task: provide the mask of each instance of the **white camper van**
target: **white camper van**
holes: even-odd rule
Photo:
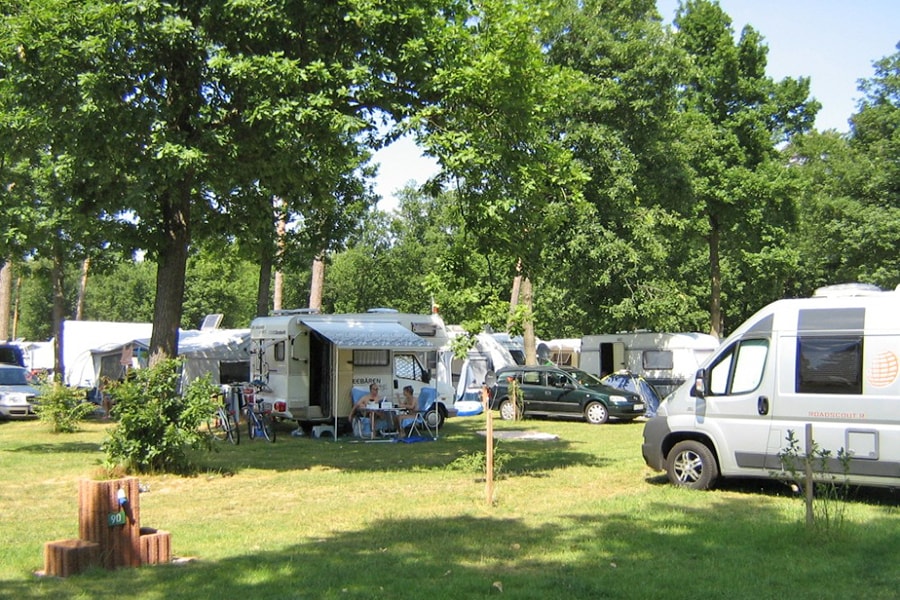
[[[720,342],[715,336],[698,333],[661,333],[639,331],[624,333],[583,336],[581,345],[580,369],[602,377],[611,373],[626,370],[641,376],[655,387],[661,397],[665,397],[685,381],[692,378],[700,364],[718,348]]]
[[[699,489],[711,487],[718,476],[763,477],[781,476],[783,467],[778,454],[786,448],[789,431],[793,431],[805,454],[805,428],[810,423],[815,444],[835,457],[842,448],[850,455],[848,481],[856,485],[900,486],[900,291],[851,293],[825,288],[812,298],[778,301],[765,307],[738,328],[697,372],[695,380],[684,384],[661,404],[657,416],[645,424],[642,451],[646,464],[657,470],[665,470],[673,483]],[[835,458],[826,470],[842,476],[845,467]]]
[[[443,322],[438,315],[413,315],[391,311],[331,315],[313,314],[306,311],[280,311],[272,316],[255,318],[251,324],[251,381],[258,383],[258,399],[273,405],[274,416],[303,423],[335,423],[347,417],[351,408],[351,391],[353,387],[366,388],[374,381],[387,399],[400,400],[404,386],[412,385],[417,396],[422,387],[434,387],[437,391],[437,411],[432,414],[436,421],[455,415],[453,387],[445,380],[440,351],[448,342]]]

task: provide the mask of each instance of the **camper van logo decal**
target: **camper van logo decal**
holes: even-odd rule
[[[867,380],[870,385],[877,388],[883,388],[892,385],[896,380],[900,371],[900,361],[894,352],[888,350],[880,353],[875,356],[867,372]]]

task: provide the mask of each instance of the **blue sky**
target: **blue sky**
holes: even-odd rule
[[[823,105],[815,121],[818,130],[834,129],[843,132],[849,131],[848,118],[855,112],[860,95],[857,89],[859,79],[870,78],[874,74],[872,63],[897,51],[896,46],[900,39],[900,0],[719,0],[719,4],[732,20],[732,26],[737,37],[746,23],[759,31],[769,49],[767,73],[777,81],[785,77],[810,77],[811,94]],[[412,141],[404,139],[377,153],[374,159],[381,164],[375,190],[384,198],[379,207],[389,210],[394,207],[393,193],[411,181],[422,183],[437,170],[435,163],[422,155]],[[665,23],[671,23],[678,5],[678,0],[658,0],[657,7]]]

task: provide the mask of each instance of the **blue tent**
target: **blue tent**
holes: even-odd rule
[[[600,380],[607,386],[626,391],[637,393],[644,400],[646,407],[645,416],[649,418],[655,416],[661,400],[659,394],[653,386],[642,377],[634,374],[629,371],[620,371],[608,375]]]

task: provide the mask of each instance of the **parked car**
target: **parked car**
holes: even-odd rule
[[[31,385],[31,378],[28,370],[16,365],[0,364],[0,418],[5,419],[35,417],[34,404],[40,392]]]
[[[496,381],[491,394],[491,409],[500,411],[501,418],[508,420],[514,418],[516,409],[509,390],[512,381],[517,382],[522,398],[524,415],[565,416],[579,416],[593,424],[606,423],[610,417],[622,420],[631,420],[644,414],[646,407],[638,394],[619,390],[606,386],[595,376],[576,368],[547,366],[515,366],[500,369],[496,374]]]
[[[23,367],[25,366],[23,353],[21,348],[17,345],[9,343],[0,343],[0,364],[8,364],[17,365]]]

